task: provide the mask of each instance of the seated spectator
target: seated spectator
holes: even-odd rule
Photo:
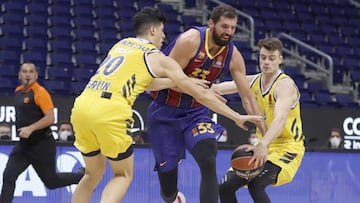
[[[250,130],[250,135],[249,133],[248,140],[249,144],[254,145],[258,142],[258,138],[256,132],[256,131],[257,130],[254,129]]]
[[[5,122],[1,122],[0,125],[0,140],[11,140],[11,126],[10,124]]]
[[[329,138],[327,146],[332,149],[335,149],[344,148],[343,141],[343,136],[338,128],[334,128],[330,130],[329,134]]]
[[[62,121],[58,123],[58,133],[59,137],[58,140],[64,142],[69,141],[73,141],[75,140],[73,128],[72,124],[68,121]]]

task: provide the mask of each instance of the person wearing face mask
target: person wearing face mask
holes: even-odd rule
[[[10,124],[5,122],[1,122],[0,125],[0,140],[11,140],[11,128]]]
[[[332,128],[329,133],[329,137],[328,144],[327,143],[328,148],[335,149],[343,148],[343,138],[341,133],[339,129],[337,128]]]
[[[248,138],[248,142],[252,145],[254,145],[258,142],[258,138],[256,134],[256,130],[254,129],[255,130],[251,130]]]
[[[63,121],[58,124],[58,136],[59,136],[58,140],[63,142],[70,141],[74,141],[75,137],[74,138],[74,133],[72,124],[68,121]]]

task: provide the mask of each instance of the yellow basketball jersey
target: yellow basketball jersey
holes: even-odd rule
[[[147,62],[147,52],[159,51],[155,46],[148,41],[135,38],[126,38],[115,44],[110,50],[106,59],[101,64],[95,75],[91,78],[84,91],[84,93],[92,91],[97,91],[118,101],[124,101],[131,106],[139,94],[143,92],[156,76],[151,70]]]
[[[261,110],[265,117],[266,126],[269,127],[274,118],[274,110],[276,102],[276,95],[274,95],[274,91],[276,86],[279,81],[286,78],[291,79],[290,77],[281,72],[266,91],[262,92],[261,85],[261,74],[258,74],[252,82],[250,86],[252,91],[254,92],[256,98]],[[302,129],[302,123],[300,113],[300,106],[298,101],[290,112],[286,121],[285,127],[279,136],[272,142],[273,144],[280,143],[294,142],[299,142],[303,143],[304,137]]]
[[[304,144],[304,137],[302,129],[302,123],[300,113],[300,106],[299,102],[296,102],[289,114],[284,128],[280,135],[270,143],[268,151],[268,160],[281,168],[276,181],[273,185],[280,185],[285,184],[291,181],[295,175],[301,163],[305,151]],[[266,126],[269,127],[274,118],[274,110],[276,102],[276,96],[274,93],[275,88],[279,81],[285,79],[290,79],[290,77],[283,73],[280,73],[267,90],[262,91],[261,86],[261,73],[255,77],[250,86],[255,95],[258,103],[265,117]],[[260,136],[259,132],[256,133]]]

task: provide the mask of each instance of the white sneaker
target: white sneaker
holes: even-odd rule
[[[186,200],[184,194],[180,192],[178,192],[177,196],[173,203],[186,203]]]

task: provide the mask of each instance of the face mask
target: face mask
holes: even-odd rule
[[[254,137],[253,137],[249,139],[249,141],[251,145],[255,145],[258,141],[258,138]]]
[[[10,136],[6,135],[2,135],[4,136],[0,136],[0,139],[3,140],[10,140]]]
[[[341,140],[340,138],[336,137],[331,137],[330,139],[330,143],[332,148],[338,148],[340,144]]]
[[[59,139],[63,141],[67,141],[68,140],[68,136],[72,135],[72,132],[70,131],[62,131],[61,133],[60,131],[59,138]]]
[[[224,136],[222,134],[218,140],[218,142],[226,142],[227,140],[227,136]]]

